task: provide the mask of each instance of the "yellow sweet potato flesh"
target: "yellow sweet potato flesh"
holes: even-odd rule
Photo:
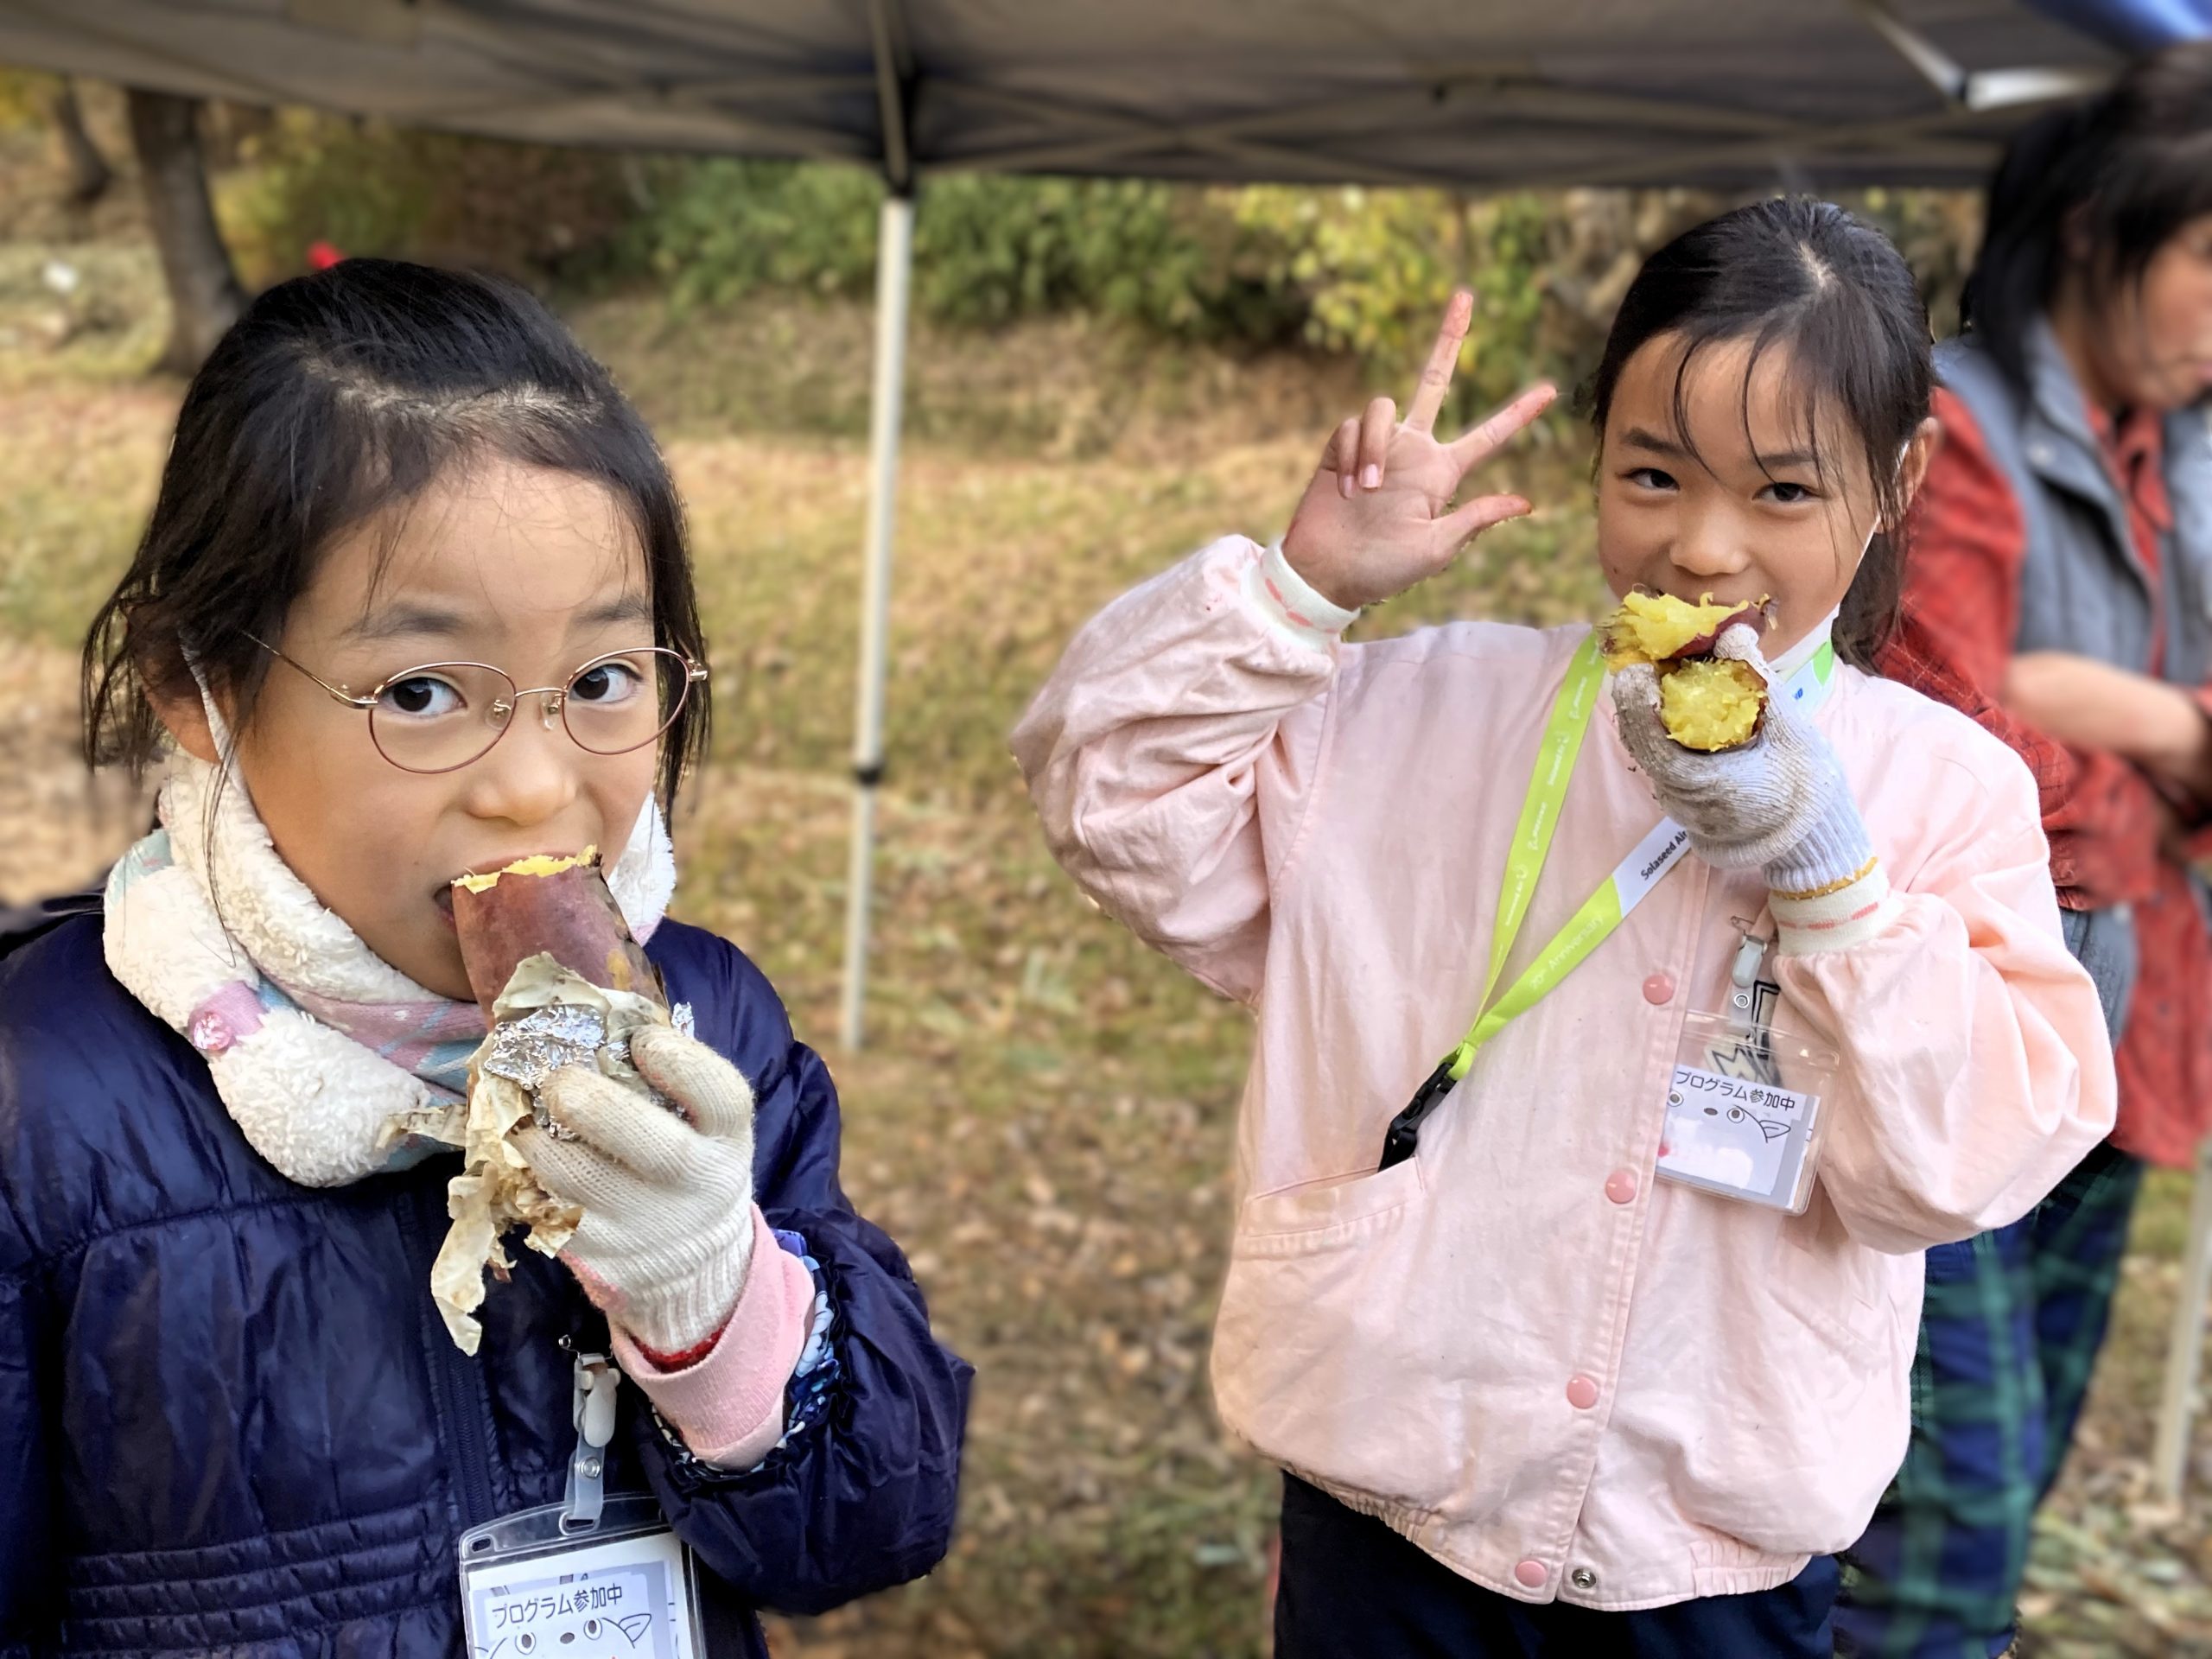
[[[1608,666],[1616,669],[1635,663],[1663,662],[1681,654],[1685,647],[1710,635],[1744,607],[1715,603],[1708,594],[1696,604],[1670,595],[1631,592],[1604,627],[1603,645]]]
[[[531,855],[491,873],[466,874],[457,879],[454,884],[472,893],[481,893],[495,887],[503,875],[531,876],[548,876],[594,863],[597,856],[595,846],[587,846],[581,854],[560,858],[547,855]]]
[[[1708,658],[1688,661],[1661,671],[1661,720],[1669,735],[1683,747],[1707,753],[1737,747],[1754,736],[1765,708],[1766,687],[1759,675],[1746,664],[1733,659]]]

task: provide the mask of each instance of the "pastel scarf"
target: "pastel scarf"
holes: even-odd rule
[[[431,993],[377,957],[343,920],[323,906],[277,853],[235,774],[218,790],[216,766],[177,754],[158,800],[161,828],[130,849],[110,876],[105,895],[105,955],[118,981],[204,1056],[223,1104],[254,1149],[291,1180],[313,1187],[342,1185],[460,1144],[468,1062],[486,1033],[480,1009]],[[607,880],[634,936],[645,941],[662,920],[676,881],[672,851],[657,805],[649,800]]]

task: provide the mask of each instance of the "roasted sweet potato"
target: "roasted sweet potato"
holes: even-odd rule
[[[1766,684],[1749,664],[1736,659],[1706,657],[1661,667],[1661,719],[1670,737],[1687,748],[1716,753],[1739,747],[1755,736],[1764,717],[1767,696]]]
[[[1630,592],[1600,632],[1608,666],[1617,669],[1632,663],[1663,663],[1710,655],[1722,630],[1740,621],[1763,626],[1760,605],[1748,603],[1732,605],[1717,604],[1708,594],[1694,604],[1670,595]]]
[[[632,938],[600,868],[593,849],[574,858],[529,857],[487,874],[463,876],[452,886],[453,909],[464,962],[473,990],[488,1015],[522,960],[543,952],[598,987],[647,995],[665,1005],[666,996],[658,971]]]
[[[1602,629],[1601,640],[1608,665],[1616,669],[1633,664],[1653,663],[1660,676],[1661,719],[1669,735],[1685,747],[1710,753],[1741,747],[1756,737],[1765,715],[1767,683],[1747,664],[1712,655],[1722,632],[1742,623],[1763,629],[1766,618],[1763,604],[1719,605],[1707,594],[1696,604],[1669,595],[1631,593]]]

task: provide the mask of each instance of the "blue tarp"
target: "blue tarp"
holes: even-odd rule
[[[2095,39],[2131,53],[2149,52],[2174,43],[2212,35],[2212,0],[2032,0],[2037,9]]]
[[[893,175],[965,168],[1236,180],[1433,181],[1477,188],[1524,184],[1960,182],[1978,177],[2022,112],[2107,77],[2125,51],[2212,28],[2211,0],[0,0],[0,60],[246,101],[296,103],[516,139],[847,159]]]

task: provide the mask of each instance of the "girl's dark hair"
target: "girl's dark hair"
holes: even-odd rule
[[[1786,352],[1801,421],[1819,474],[1827,476],[1819,435],[1832,421],[1860,443],[1885,528],[1874,537],[1845,599],[1834,637],[1839,656],[1865,670],[1897,626],[1903,578],[1904,500],[1899,467],[1900,455],[1929,412],[1932,378],[1930,337],[1924,304],[1905,261],[1882,232],[1829,202],[1787,197],[1733,209],[1684,233],[1647,259],[1621,303],[1585,400],[1601,442],[1621,373],[1636,352],[1657,336],[1676,337],[1685,348],[1676,368],[1674,410],[1677,441],[1692,445],[1686,405],[1687,374],[1697,356],[1712,346],[1748,339],[1752,348],[1743,393],[1743,419],[1750,433],[1750,371],[1770,348]]]
[[[2027,349],[2032,329],[2069,276],[2083,283],[2087,302],[2098,307],[2140,281],[2156,252],[2189,222],[2212,213],[2212,42],[2186,43],[2135,63],[2105,94],[2048,114],[2024,127],[2008,146],[1988,188],[1984,238],[1961,300],[1961,318],[2017,388],[2028,386]]]
[[[193,668],[231,698],[232,727],[245,728],[271,661],[252,636],[272,640],[333,543],[381,512],[414,501],[454,467],[489,454],[594,480],[613,497],[643,550],[658,643],[705,660],[680,500],[657,443],[608,374],[531,294],[499,279],[364,257],[283,283],[261,295],[220,340],[187,390],[154,509],[131,566],[94,620],[83,652],[86,760],[141,770],[159,753],[164,734],[152,699],[195,696]],[[705,740],[710,710],[705,684],[697,684],[664,740],[658,786],[666,804]]]

